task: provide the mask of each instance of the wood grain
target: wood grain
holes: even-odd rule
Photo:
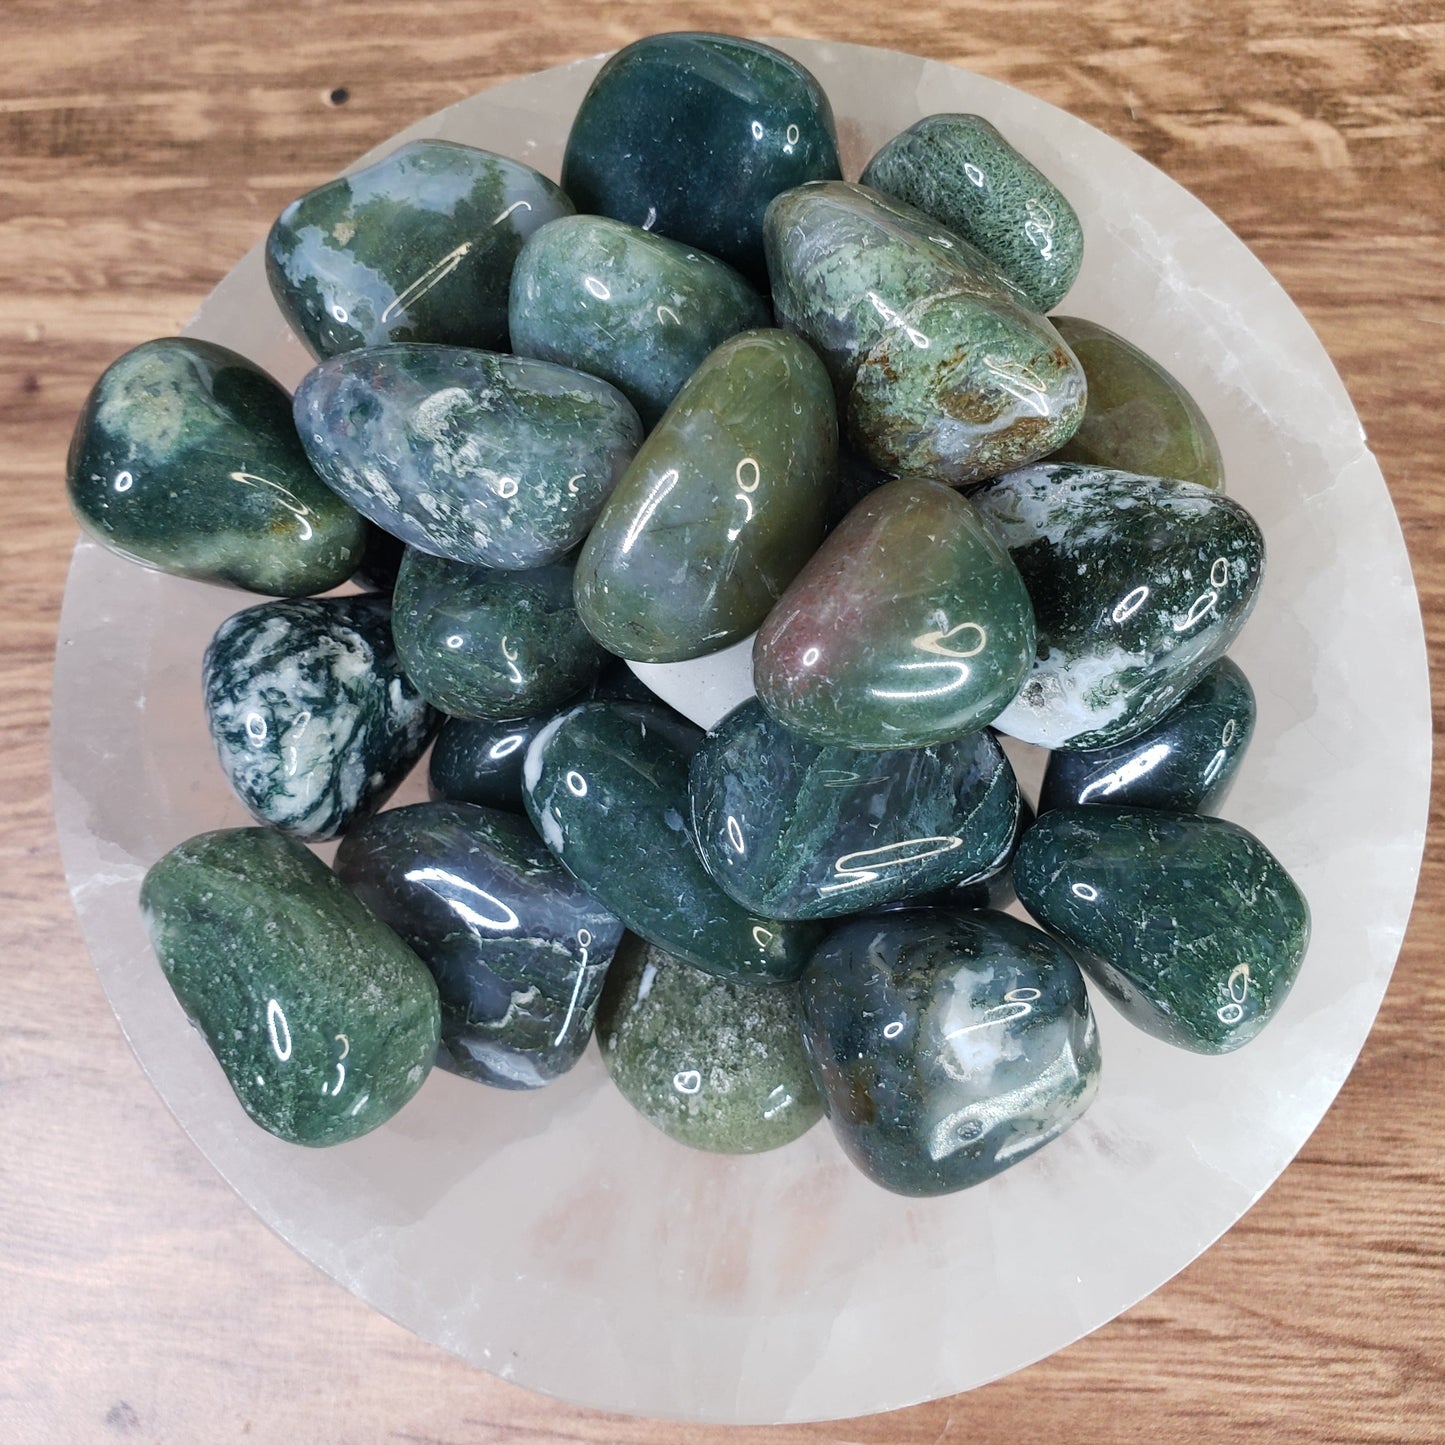
[[[1445,1012],[1439,803],[1411,929],[1377,1027],[1338,1102],[1294,1165],[1241,1224],[1180,1277],[1114,1323],[1049,1360],[976,1393],[884,1417],[814,1427],[730,1432],[608,1417],[530,1396],[418,1342],[315,1273],[255,1221],[181,1134],[132,1059],[93,975],[65,896],[50,819],[46,726],[51,652],[73,530],[59,484],[70,424],[92,378],[125,346],[175,330],[288,199],[416,117],[493,82],[668,28],[709,28],[880,43],[958,63],[1029,90],[1084,117],[1165,169],[1231,223],[1291,292],[1338,363],[1381,460],[1415,561],[1437,679],[1445,613],[1445,492],[1439,483],[1440,348],[1445,342],[1445,17],[1438,0],[1327,0],[1317,4],[1110,0],[877,3],[462,3],[458,0],[5,0],[0,90],[0,586],[4,593],[0,752],[0,1441],[365,1442],[854,1442],[939,1445],[997,1439],[1439,1440],[1445,1433],[1440,1107]]]

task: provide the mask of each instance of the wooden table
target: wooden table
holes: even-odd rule
[[[50,813],[46,721],[55,624],[74,532],[60,484],[70,424],[93,377],[125,347],[177,328],[286,201],[409,121],[495,81],[671,28],[721,28],[885,44],[972,67],[1071,109],[1164,168],[1234,226],[1301,305],[1344,374],[1390,484],[1415,561],[1437,678],[1445,583],[1439,377],[1445,336],[1445,13],[1439,0],[1220,0],[922,3],[463,3],[459,0],[6,0],[0,39],[0,583],[5,596],[0,782],[0,1441],[555,1442],[831,1441],[942,1445],[992,1439],[1439,1439],[1445,1432],[1439,1052],[1445,1047],[1441,853],[1436,832],[1394,984],[1358,1067],[1314,1138],[1267,1197],[1208,1254],[1144,1304],[1056,1357],[984,1390],[889,1416],[807,1428],[727,1432],[603,1416],[529,1395],[419,1342],[313,1271],[251,1216],[179,1130],[131,1057],[91,970],[62,882]]]

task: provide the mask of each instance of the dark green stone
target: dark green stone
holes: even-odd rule
[[[1308,905],[1282,865],[1257,838],[1234,824],[1215,818],[1153,810],[1092,807],[1063,808],[1043,815],[1023,839],[1013,869],[1019,898],[1039,922],[1063,941],[1130,1022],[1158,1038],[1196,1052],[1218,1055],[1245,1045],[1273,1018],[1295,979],[1309,942]]]
[[[434,714],[403,673],[393,643],[388,599],[366,595],[263,603],[231,616],[216,631],[203,660],[203,688],[208,724],[224,772],[246,808],[258,820],[306,842],[333,838],[385,802],[425,749],[434,727]]]
[[[847,1155],[876,1183],[903,1195],[939,1195],[975,1185],[1018,1163],[1054,1139],[1085,1112],[1098,1088],[1100,1064],[1096,1027],[1078,967],[1048,936],[1001,913],[916,909],[847,920],[818,948],[801,982],[805,1042],[830,1122]]]
[[[610,381],[634,404],[645,426],[652,428],[705,357],[732,334],[770,324],[770,311],[753,287],[725,263],[679,242],[604,216],[563,217],[536,232],[519,255],[511,283],[511,344],[515,353],[571,366]]]
[[[597,701],[580,706],[554,719],[531,743],[523,773],[527,811],[548,847],[595,898],[621,919],[627,928],[706,972],[736,982],[781,983],[796,979],[819,932],[811,925],[783,923],[748,914],[711,879],[699,858],[688,819],[688,763],[704,734],[658,706]]]
[[[314,189],[286,207],[271,228],[266,244],[266,269],[272,292],[289,324],[320,357],[396,341],[432,342],[497,349],[507,346],[508,296],[512,266],[525,240],[542,225],[575,209],[558,186],[525,164],[479,149],[439,139],[407,143],[380,161]]]
[[[1254,520],[1237,502],[1195,484],[1071,464],[1048,463],[1001,477],[971,495],[985,523],[1012,556],[1032,599],[1038,634],[1038,656],[1017,698],[994,722],[999,731],[1050,749],[1095,749],[1124,741],[1156,723],[1230,646],[1252,610],[1266,557],[1263,538]]]
[[[296,425],[313,464],[327,485],[383,529],[424,552],[500,569],[527,569],[560,558],[582,541],[642,439],[641,424],[629,402],[605,381],[550,363],[480,351],[429,345],[395,345],[349,354],[324,362],[304,377],[294,399]]]
[[[213,343],[175,337],[143,343],[114,362],[93,386],[78,420],[69,452],[67,482],[72,509],[87,533],[113,552],[167,573],[281,597],[332,589],[347,579],[362,560],[365,539],[363,519],[319,481],[297,436],[286,392],[248,359]]]
[[[755,631],[821,541],[836,474],[837,422],[825,369],[805,343],[779,330],[745,332],[724,342],[700,365],[641,448],[607,502],[581,553],[577,565],[576,602],[581,619],[603,646],[616,655],[649,663],[679,661],[717,651]]]
[[[139,897],[153,948],[181,1005],[207,1041],[242,1105],[256,1124],[292,1143],[321,1147],[353,1139],[383,1124],[415,1094],[432,1066],[439,1037],[438,991],[422,962],[304,847],[268,829],[250,828],[206,833],[181,843],[149,869]]]
[[[798,994],[794,986],[767,988],[723,981],[632,935],[626,935],[611,966],[597,1017],[597,1033],[602,1059],[620,1092],[650,1123],[689,1147],[730,1154],[752,1154],[786,1145],[814,1126],[823,1111],[803,1050]]]
[[[568,137],[561,183],[580,211],[602,214],[701,248],[756,278],[763,276],[762,227],[764,211],[774,196],[803,182],[840,176],[833,116],[823,88],[803,66],[770,46],[733,36],[699,33],[651,35],[620,50],[605,63],[582,101]]]
[[[389,594],[393,592],[406,547],[404,542],[371,523],[366,521],[366,544],[362,560],[351,580],[361,591],[371,591]]]
[[[336,873],[374,914],[398,934],[429,968],[440,992],[443,1066],[482,1082],[509,1089],[539,1088],[569,1070],[587,1047],[607,965],[622,936],[622,924],[586,894],[543,846],[529,824],[521,817],[465,804],[435,801],[379,813],[348,833],[336,854]]]
[[[1012,864],[1022,837],[1035,820],[1035,812],[1025,799],[1020,798],[1019,813],[1014,835],[1004,855],[994,868],[978,877],[963,880],[949,889],[921,901],[939,906],[969,909],[989,909],[1004,911],[1017,900],[1012,877]]]
[[[860,183],[920,209],[972,243],[1024,290],[1034,310],[1044,313],[1058,304],[1073,283],[1082,262],[1084,237],[1078,216],[1058,188],[980,115],[937,114],[925,117],[887,143],[864,168]]]
[[[559,562],[527,571],[500,571],[454,562],[408,549],[395,586],[393,622],[397,651],[407,677],[431,704],[451,716],[506,719],[546,710],[567,701],[596,677],[604,655],[582,624],[573,605],[573,568]]]

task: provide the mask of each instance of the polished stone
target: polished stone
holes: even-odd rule
[[[536,567],[565,555],[583,539],[642,440],[641,424],[630,403],[605,381],[551,363],[453,347],[396,344],[338,357],[319,365],[304,378],[294,397],[296,425],[313,464],[328,485],[376,524],[420,551],[505,570]]]
[[[1049,463],[1000,477],[971,495],[987,526],[1010,553],[1030,592],[1038,631],[1038,657],[1017,698],[994,722],[999,731],[1050,749],[1092,749],[1120,743],[1158,721],[1231,645],[1253,608],[1264,564],[1264,540],[1256,523],[1238,503],[1199,485],[1071,464]]]
[[[1005,910],[1017,900],[1012,875],[1013,860],[1023,835],[1037,818],[1033,808],[1021,797],[1016,829],[1005,854],[996,866],[979,876],[961,881],[950,889],[928,900],[941,906],[951,906],[956,908]]]
[[[902,1195],[937,1195],[971,1187],[1020,1162],[1054,1139],[1082,1115],[1098,1090],[1100,1063],[1097,1032],[1079,970],[1067,953],[1043,933],[1001,913],[919,909],[851,919],[836,928],[815,954],[801,982],[805,1042],[830,1122],[848,1157],[875,1182]]]
[[[95,383],[76,424],[67,465],[67,492],[77,520],[93,539],[124,557],[171,574],[279,597],[326,591],[346,580],[361,562],[365,540],[363,519],[319,481],[298,438],[285,391],[253,363],[224,347],[186,337],[149,341],[122,355]]]
[[[333,838],[385,802],[426,748],[434,726],[434,714],[403,673],[393,643],[388,599],[364,595],[264,603],[231,616],[218,628],[203,658],[203,691],[208,724],[224,773],[249,812],[258,820],[306,842]]]
[[[1283,866],[1257,838],[1234,824],[1215,818],[1156,810],[1087,806],[1060,809],[1044,814],[1023,839],[1013,868],[1019,899],[1036,919],[1064,942],[1128,1020],[1154,1036],[1192,1051],[1217,1055],[1240,1047],[1256,1036],[1278,1010],[1295,979],[1309,942],[1309,907]]]
[[[431,139],[409,142],[376,163],[316,188],[284,208],[266,241],[266,269],[272,292],[288,322],[319,357],[395,341],[430,342],[489,348],[506,347],[509,282],[514,261],[527,237],[546,222],[573,212],[572,204],[553,182],[519,161],[451,141]]]
[[[178,845],[148,870],[139,899],[153,948],[179,1001],[208,1044],[247,1114],[264,1129],[291,1143],[320,1147],[356,1138],[386,1122],[413,1096],[432,1067],[439,1035],[437,988],[420,960],[304,847],[269,829],[249,828],[205,833]]]
[[[921,747],[962,736],[989,723],[1013,698],[1032,661],[1035,638],[1031,604],[1015,566],[986,529],[970,502],[951,488],[916,479],[901,479],[872,492],[850,512],[796,578],[758,633],[753,652],[755,691],[765,707],[784,724],[818,742],[861,748]]]

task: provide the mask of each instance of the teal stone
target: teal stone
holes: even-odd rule
[[[587,895],[551,856],[524,818],[460,803],[432,802],[386,811],[366,820],[344,838],[336,856],[335,871],[365,905],[421,958],[435,978],[441,1005],[442,1066],[471,1079],[505,1089],[540,1088],[571,1069],[588,1044],[607,966],[623,934],[621,923]]]
[[[1013,869],[1019,899],[1040,924],[1061,939],[1129,1021],[1157,1038],[1195,1052],[1217,1054],[1232,1051],[1253,1039],[1276,1014],[1297,975],[1309,941],[1310,924],[1308,904],[1282,865],[1259,840],[1239,826],[1216,818],[1143,809],[1084,806],[1046,812],[1023,838]]]
[[[148,869],[139,899],[153,948],[182,1008],[204,1037],[244,1109],[259,1126],[290,1143],[321,1147],[357,1138],[385,1123],[414,1095],[430,1071],[437,1048],[440,1023],[437,990],[424,964],[306,848],[269,829],[248,828],[204,833],[179,845]]]
[[[1253,608],[1265,560],[1264,540],[1256,523],[1238,503],[1196,484],[1052,462],[998,478],[971,495],[985,523],[1014,560],[1032,599],[1039,646],[1029,679],[993,724],[1001,731],[1033,744],[1059,750],[1100,748],[1123,741],[1158,722],[1231,645]]]
[[[511,282],[510,322],[512,350],[519,354],[566,365],[608,380],[632,402],[646,427],[653,427],[703,359],[732,334],[769,325],[772,314],[755,289],[728,265],[687,245],[603,216],[572,216],[549,223],[530,238],[518,258]]]
[[[1196,401],[1161,364],[1120,336],[1092,321],[1055,315],[1051,320],[1082,366],[1087,380],[1087,402],[1084,418],[1074,436],[1050,458],[1190,481],[1217,491],[1225,490],[1222,455],[1210,424]]]
[[[561,183],[581,211],[608,216],[703,249],[756,279],[763,276],[762,227],[765,209],[774,196],[804,182],[840,176],[833,113],[821,85],[802,65],[772,47],[734,36],[702,33],[649,35],[615,53],[600,70],[581,103],[568,135]]]
[[[506,348],[511,269],[525,240],[544,224],[575,210],[556,184],[521,162],[452,141],[428,139],[406,143],[380,161],[316,188],[287,206],[272,226],[265,247],[266,270],[273,296],[291,328],[321,357],[392,342],[429,342],[495,349]]]
[[[780,1147],[801,1136],[821,1118],[822,1108],[803,1049],[797,987],[766,988],[724,981],[632,935],[626,935],[611,966],[596,1022],[601,1057],[618,1090],[647,1120],[675,1140],[694,1148],[728,1154],[753,1154]]]
[[[711,974],[734,982],[783,983],[796,980],[819,933],[812,925],[779,922],[746,912],[711,879],[700,860],[688,818],[688,765],[704,734],[660,707],[622,702],[593,702],[555,717],[531,742],[523,771],[527,812],[548,847],[590,893],[633,932]]]
[[[334,837],[385,802],[424,751],[434,727],[434,714],[403,673],[393,642],[388,599],[366,595],[263,603],[234,615],[220,625],[203,658],[203,690],[207,721],[225,775],[253,818],[310,843]]]
[[[573,605],[573,569],[564,562],[513,573],[449,561],[409,549],[402,563],[393,600],[393,625],[397,651],[407,677],[433,706],[452,716],[497,719],[513,718],[558,706],[594,681],[605,656],[583,626]]]
[[[809,340],[830,367],[851,444],[871,463],[887,472],[912,474],[950,484],[976,481],[1045,456],[1060,447],[1076,429],[1086,409],[1084,373],[1051,324],[1030,310],[1020,292],[986,257],[922,213],[860,186],[828,181],[779,195],[768,211],[765,231],[774,305],[780,324]]]
[[[969,114],[934,114],[920,120],[883,146],[863,170],[861,184],[914,206],[973,244],[1023,289],[1033,309],[1042,313],[1058,305],[1073,283],[1082,264],[1084,239],[1079,217],[1059,189],[981,116]]]
[[[724,342],[700,365],[641,448],[609,499],[580,553],[576,574],[576,608],[589,631],[613,654],[636,661],[673,662],[717,651],[755,631],[822,540],[836,475],[837,426],[831,391],[823,365],[802,341],[779,330],[749,331]]]
[[[694,832],[707,870],[733,898],[756,913],[779,918],[825,918],[865,911],[878,905],[993,873],[1006,862],[1014,844],[1020,797],[1011,767],[991,733],[979,732],[926,748],[878,752],[815,744],[782,726],[755,699],[738,708],[712,730],[690,764],[690,792]]]
[[[915,909],[847,920],[816,951],[801,982],[804,1039],[830,1124],[847,1155],[870,1179],[893,1192],[915,1196],[939,1195],[974,1186],[1021,1162],[1060,1135],[1084,1113],[1097,1092],[1101,1067],[1097,1031],[1079,969],[1064,950],[1038,930],[1000,913]]]
[[[605,381],[550,363],[480,351],[429,345],[394,345],[346,355],[324,362],[304,378],[294,397],[296,425],[314,466],[328,486],[380,527],[420,550],[462,562],[509,570],[532,568],[559,559],[583,540],[642,439],[641,423],[629,402]]]
[[[225,347],[184,337],[145,342],[116,360],[92,387],[75,428],[67,465],[67,490],[75,516],[88,535],[113,552],[166,573],[275,596],[293,596],[328,590],[345,582],[361,562],[366,540],[363,520],[316,477],[297,435],[286,391],[253,363]]]
[[[1214,811],[1227,793],[1253,735],[1256,712],[1253,690],[1243,672],[1228,657],[1218,660],[1159,722],[1121,743],[1102,749],[1051,753],[1040,791],[1040,811],[1087,804],[1158,808],[1179,812]]]
[[[754,683],[759,701],[784,725],[819,743],[869,749],[925,747],[975,732],[1004,710],[1027,675],[1036,643],[1029,597],[1012,561],[987,531],[971,503],[952,488],[906,477],[877,489],[854,508],[798,575],[759,631],[753,649]]]

